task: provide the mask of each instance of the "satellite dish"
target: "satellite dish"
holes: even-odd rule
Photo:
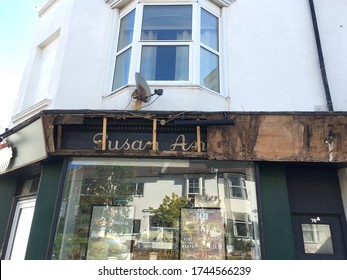
[[[163,94],[163,90],[161,89],[156,89],[152,95],[149,87],[146,81],[142,75],[140,73],[136,72],[135,75],[136,89],[132,94],[132,98],[145,102],[149,102],[151,98],[151,96],[156,95],[161,95]]]

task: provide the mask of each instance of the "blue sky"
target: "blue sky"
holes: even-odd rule
[[[0,133],[3,133],[4,129],[9,126],[14,104],[19,88],[30,50],[31,50],[36,28],[36,22],[38,18],[38,11],[42,4],[46,0],[0,0],[0,99]]]

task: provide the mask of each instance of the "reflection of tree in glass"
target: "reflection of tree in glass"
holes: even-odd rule
[[[245,257],[241,255],[243,254],[241,253],[251,255],[251,249],[253,246],[253,241],[249,239],[245,238],[239,238],[235,236],[232,223],[228,223],[227,227],[226,228],[226,241],[227,245],[232,245],[234,248],[234,253],[232,253],[236,256],[231,256],[231,258],[236,259],[240,259]]]
[[[107,237],[112,236],[116,237],[120,234],[132,234],[133,221],[131,216],[131,207],[125,206],[98,206],[93,208],[93,217],[91,221],[92,227],[90,234],[91,238]]]
[[[102,206],[103,210],[100,219],[97,223],[100,227],[93,232],[105,232],[105,234],[116,231],[125,232],[129,231],[126,220],[129,218],[129,208],[125,207],[133,200],[132,195],[132,190],[135,183],[133,168],[126,166],[97,166],[93,167],[83,167],[84,175],[82,183],[80,196],[75,196],[68,203],[74,205],[79,204],[78,213],[74,221],[74,227],[66,227],[72,231],[64,232],[65,240],[59,240],[58,235],[56,242],[61,251],[59,253],[57,247],[54,251],[54,255],[58,255],[62,259],[78,259],[85,258],[88,243],[93,235],[89,228],[91,215],[93,206]],[[119,212],[116,216],[110,214],[112,204],[123,206],[118,208]],[[64,231],[63,227],[59,231]]]
[[[135,179],[132,166],[96,166],[94,170],[96,173],[91,174],[83,180],[82,187],[80,205],[80,209],[91,209],[91,205],[104,205],[103,210],[100,214],[99,218],[100,222],[100,231],[104,231],[106,235],[114,232],[121,233],[128,233],[133,228],[130,229],[129,223],[133,224],[129,220],[129,208],[125,206],[134,199],[132,197],[133,188],[135,184]],[[116,205],[120,207],[107,207],[110,205]]]
[[[180,215],[181,215],[181,208],[186,207],[189,201],[188,197],[182,196],[181,197],[174,193],[173,192],[170,198],[167,194],[164,198],[163,201],[159,206],[157,209],[153,209],[151,206],[150,209],[154,215],[154,217],[158,224],[158,226],[167,227],[178,227]]]
[[[132,167],[124,166],[97,166],[95,169],[95,173],[90,175],[83,180],[82,186],[80,207],[84,209],[84,206],[97,205],[110,205],[115,204],[122,205],[126,205],[133,200],[132,195],[132,191],[135,183],[135,179]],[[82,199],[84,205],[82,205]]]
[[[211,196],[204,194],[206,195],[196,195],[194,199],[194,206],[197,207],[201,207],[205,208],[210,207],[220,207],[220,199],[216,196],[211,195]]]

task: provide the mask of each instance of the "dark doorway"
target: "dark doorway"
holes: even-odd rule
[[[312,168],[304,167],[290,167],[286,169],[287,177],[287,181],[294,234],[296,255],[296,259],[346,259],[346,242],[347,240],[346,235],[347,229],[338,177],[337,170],[333,168],[323,167]]]

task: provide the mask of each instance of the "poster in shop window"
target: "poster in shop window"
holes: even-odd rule
[[[183,208],[181,211],[181,227],[180,250],[180,259],[187,260],[220,260],[225,259],[225,248],[224,231],[225,231],[222,213],[220,209],[204,208]]]
[[[132,253],[135,240],[134,239],[133,229],[134,223],[134,206],[93,206],[88,242],[87,259],[99,260],[116,259],[126,260],[131,258]]]

